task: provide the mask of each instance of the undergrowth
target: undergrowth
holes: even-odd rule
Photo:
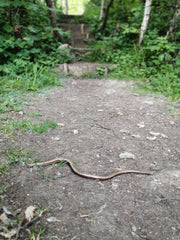
[[[10,163],[8,164],[14,164],[20,162],[21,162],[25,163],[32,155],[34,151],[33,150],[25,151],[20,147],[15,148],[9,147],[6,151],[5,149],[5,154],[8,162]]]
[[[100,1],[92,0],[87,3],[84,20],[91,25],[91,30],[94,35],[96,40],[90,44],[92,51],[91,55],[84,60],[91,61],[96,61],[104,63],[112,63],[116,65],[109,76],[121,79],[133,79],[142,80],[141,83],[142,87],[149,91],[159,92],[174,100],[180,99],[180,25],[180,21],[178,6],[178,1],[176,0],[172,3],[170,0],[164,1],[152,1],[152,7],[146,33],[144,35],[143,42],[139,49],[138,42],[144,11],[145,1],[122,1],[114,0],[110,8],[107,20],[104,29],[103,27],[105,18],[99,21]],[[171,33],[169,31],[171,26]]]
[[[22,1],[15,1],[11,2],[5,1],[1,3],[0,14],[0,25],[1,29],[0,38],[0,112],[15,111],[19,111],[21,101],[22,103],[21,95],[26,92],[36,92],[45,87],[54,86],[58,86],[62,84],[60,79],[56,72],[56,64],[68,62],[75,57],[66,50],[57,48],[71,37],[70,32],[63,32],[60,28],[56,29],[62,41],[54,36],[53,33],[54,29],[50,25],[50,20],[48,14],[48,9],[39,1],[33,4],[30,0],[26,2]],[[19,26],[19,36],[15,36],[14,31],[14,26]]]
[[[55,129],[58,125],[55,123],[47,120],[44,122],[40,124],[36,124],[31,122],[29,119],[17,121],[12,121],[8,118],[3,121],[2,119],[2,124],[0,127],[0,132],[1,130],[3,134],[15,135],[18,131],[18,133],[27,132],[33,132],[39,134],[45,133],[50,129]]]
[[[141,79],[142,81],[138,81],[141,86],[147,90],[161,93],[168,97],[170,97],[174,100],[180,99],[180,60],[176,54],[178,46],[161,37],[156,36],[154,41],[147,35],[144,40],[144,44],[139,50],[135,44],[133,48],[131,47],[120,49],[121,42],[118,38],[104,38],[91,44],[92,52],[88,60],[89,61],[96,61],[104,63],[111,63],[115,64],[114,68],[110,72],[110,77],[121,79],[134,79],[138,80]],[[151,36],[156,33],[150,33],[150,37]]]

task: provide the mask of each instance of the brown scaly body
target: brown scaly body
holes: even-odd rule
[[[90,179],[107,180],[111,179],[119,175],[127,174],[131,174],[148,175],[152,175],[152,173],[150,172],[146,172],[134,170],[131,170],[119,171],[103,176],[96,175],[84,173],[78,170],[72,160],[66,159],[57,158],[55,159],[54,159],[44,162],[29,164],[28,163],[28,167],[39,166],[46,166],[59,163],[68,163],[68,164],[71,168],[74,173],[82,177]]]

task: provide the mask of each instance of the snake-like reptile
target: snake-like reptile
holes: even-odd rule
[[[44,162],[35,163],[31,164],[28,164],[28,167],[39,166],[46,166],[59,163],[67,163],[71,168],[74,173],[82,177],[90,179],[107,180],[111,179],[119,175],[128,174],[136,174],[147,175],[151,175],[154,173],[150,172],[146,172],[134,170],[130,170],[120,171],[115,172],[108,175],[103,176],[95,175],[84,173],[78,170],[72,160],[66,159],[57,158]]]

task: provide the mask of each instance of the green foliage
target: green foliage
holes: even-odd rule
[[[53,34],[53,30],[57,30],[65,43],[70,36],[70,33],[65,33],[60,29],[53,29],[50,25],[50,21],[48,13],[49,8],[40,1],[37,0],[35,4],[33,0],[23,1],[16,0],[14,1],[4,1],[6,0],[0,2],[0,26],[1,30],[0,37],[0,112],[10,111],[11,110],[18,111],[20,108],[20,94],[26,91],[39,91],[41,88],[49,86],[59,86],[61,83],[56,74],[54,68],[57,64],[70,61],[74,56],[69,54],[67,51],[58,49],[61,44],[58,39],[55,38]],[[15,37],[13,29],[17,25],[19,26],[21,33],[21,37]]]
[[[97,67],[96,70],[97,77],[99,77],[100,78],[105,76],[106,72],[106,67]]]
[[[112,7],[110,9],[109,16],[104,34],[102,36],[98,33],[95,35],[98,41],[91,43],[92,54],[85,60],[117,64],[116,65],[109,75],[121,79],[143,79],[142,84],[146,89],[162,93],[166,96],[176,99],[180,99],[180,60],[178,56],[180,49],[180,18],[176,19],[176,23],[174,25],[174,31],[168,39],[165,39],[165,37],[170,25],[176,9],[176,0],[173,5],[171,1],[167,0],[163,1],[153,1],[153,3],[150,20],[148,26],[148,30],[144,36],[143,43],[139,50],[136,45],[138,41],[140,28],[143,16],[144,6],[144,2],[139,0],[133,0],[135,1],[114,0]],[[98,31],[100,29],[101,23],[98,26],[93,22],[92,27]],[[93,1],[96,6],[99,10],[100,14],[100,7],[96,1]]]
[[[3,134],[15,135],[18,131],[18,133],[27,132],[32,132],[40,134],[45,133],[50,129],[55,129],[58,125],[55,123],[47,120],[43,123],[39,124],[35,124],[30,121],[29,119],[18,121],[12,121],[8,119],[3,122],[5,123],[0,126],[0,130],[4,133]]]
[[[38,233],[35,232],[37,231],[34,223],[31,229],[31,230],[28,231],[30,236],[29,237],[30,240],[38,240],[42,239],[42,235],[45,233],[46,229],[41,226],[39,229]]]
[[[0,71],[1,79],[0,86],[1,88],[0,93],[6,93],[13,90],[23,90],[28,91],[26,90],[36,91],[44,86],[61,85],[60,81],[57,80],[57,78],[56,74],[51,71],[49,67],[45,66],[42,65],[36,62],[37,63],[30,62],[26,60],[20,59],[15,59],[13,62],[0,66]]]
[[[144,11],[144,1],[138,0],[114,0],[109,12],[109,16],[103,36],[98,32],[103,24],[99,20],[101,1],[95,0],[90,0],[86,5],[84,16],[84,22],[91,24],[92,31],[96,33],[95,37],[98,41],[91,43],[92,53],[86,60],[96,61],[116,64],[116,69],[110,74],[119,78],[140,78],[144,80],[146,88],[160,92],[175,99],[179,98],[180,61],[178,57],[180,50],[180,19],[179,16],[173,26],[175,28],[166,41],[165,38],[178,4],[178,0],[153,1],[152,9],[147,31],[145,35],[141,49],[137,49],[136,44],[138,40],[142,20]],[[48,13],[49,8],[39,0],[35,2],[33,0],[21,1],[17,0],[11,1],[1,0],[0,5],[0,29],[1,27],[0,39],[0,111],[3,112],[12,110],[17,111],[21,108],[19,94],[25,91],[36,91],[45,86],[55,86],[61,84],[54,72],[53,68],[59,63],[67,62],[72,60],[74,56],[70,55],[67,50],[59,50],[58,48],[61,43],[53,36],[53,30],[50,26],[50,19]],[[61,29],[57,29],[64,43],[71,37],[69,33],[64,33]],[[21,37],[14,38],[13,29],[15,25],[19,25],[21,32]],[[55,10],[61,20],[62,10],[56,9]],[[98,70],[99,77],[103,75],[103,69]],[[108,1],[105,2],[107,7]]]
[[[42,116],[42,113],[38,112],[33,112],[26,114],[26,115],[34,117],[41,116]]]
[[[96,26],[99,17],[100,9],[99,11],[99,6],[95,5],[97,4],[92,1],[90,1],[85,4],[85,9],[83,21],[89,23],[93,24],[93,25],[95,24]]]
[[[12,164],[14,164],[20,162],[26,162],[28,159],[29,158],[32,156],[33,150],[25,151],[20,147],[14,148],[11,147],[9,148],[5,151],[5,154],[9,163]]]
[[[2,187],[0,187],[0,205],[2,203],[3,199],[4,196],[3,195],[6,192],[7,189],[7,186],[2,186]],[[5,170],[7,169],[5,168],[5,170],[1,171],[2,170],[2,166],[0,166],[0,173],[4,173]],[[6,166],[5,166],[6,167]]]
[[[53,69],[48,66],[46,66],[37,62],[35,63],[31,62],[26,59],[19,58],[14,60],[13,62],[9,62],[8,64],[0,65],[0,112],[12,111],[19,111],[21,108],[21,104],[22,101],[19,95],[26,91],[37,91],[43,87],[56,86],[61,86],[61,82],[58,78]]]
[[[147,89],[163,93],[166,96],[176,99],[180,98],[180,60],[175,55],[176,50],[177,52],[177,47],[174,43],[157,36],[152,36],[156,33],[150,32],[146,36],[144,40],[144,44],[139,51],[135,44],[133,48],[125,48],[121,50],[120,48],[121,38],[118,43],[118,38],[113,38],[115,39],[105,37],[104,39],[97,42],[92,45],[92,53],[89,60],[94,61],[98,61],[108,63],[113,63],[117,65],[111,73],[111,76],[121,79],[144,79],[145,86]]]

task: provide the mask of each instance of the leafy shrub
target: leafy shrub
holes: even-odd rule
[[[61,44],[58,39],[54,38],[53,34],[53,30],[50,24],[47,7],[38,0],[35,5],[33,0],[25,1],[4,1],[0,2],[0,25],[1,29],[0,38],[0,111],[19,110],[20,100],[19,94],[25,91],[37,91],[42,87],[62,85],[55,72],[54,68],[57,64],[70,61],[74,56],[69,54],[67,50],[58,49],[59,45]],[[17,24],[18,22],[22,32],[22,38],[15,38],[13,35],[13,25]],[[70,37],[70,33],[65,33],[60,29],[56,29],[59,33],[62,39],[65,41]],[[40,10],[41,14],[38,14]]]
[[[116,64],[116,66],[112,72],[111,71],[111,76],[121,79],[144,79],[145,87],[154,91],[160,92],[169,97],[176,99],[180,98],[180,61],[175,55],[177,51],[177,46],[173,43],[168,41],[161,37],[157,37],[157,32],[153,31],[155,32],[151,32],[145,37],[143,46],[139,50],[134,44],[134,47],[125,48],[121,49],[120,45],[122,41],[117,39],[117,37],[113,38],[114,39],[105,37],[101,40],[92,44],[92,53],[89,60]]]

